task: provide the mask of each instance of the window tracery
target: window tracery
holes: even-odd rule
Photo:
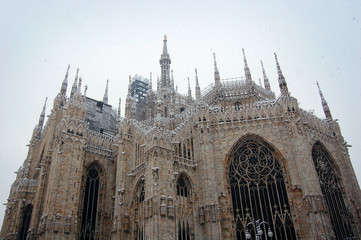
[[[188,240],[193,239],[192,237],[194,220],[193,217],[193,202],[192,187],[189,178],[183,173],[177,178],[176,189],[176,197],[177,209],[176,220],[178,226],[177,231],[178,240]]]
[[[238,145],[230,156],[230,163],[228,175],[230,186],[237,240],[246,240],[247,223],[254,219],[260,219],[269,223],[269,227],[275,235],[275,239],[284,240],[296,239],[295,231],[293,223],[282,169],[278,157],[273,149],[255,137],[250,137]],[[247,229],[253,237],[255,233],[255,229]],[[262,224],[263,232],[267,232],[268,226]],[[270,239],[266,235],[264,239]]]
[[[95,166],[93,165],[89,167],[87,175],[87,179],[85,188],[85,192],[83,206],[82,222],[81,226],[80,237],[81,240],[92,240],[97,239],[97,235],[98,233],[96,228],[97,220],[98,199],[99,187],[99,172]]]
[[[135,192],[134,201],[135,206],[134,209],[134,240],[143,240],[144,238],[144,232],[143,232],[145,221],[144,223],[145,206],[144,202],[145,198],[145,183],[144,179],[141,179],[139,183],[137,184]]]
[[[351,224],[352,220],[352,216],[347,208],[343,198],[344,193],[342,188],[339,174],[335,165],[327,153],[325,148],[318,142],[313,146],[312,151],[312,156],[313,160],[319,180],[321,188],[322,193],[325,197],[328,207],[330,214],[331,222],[335,233],[336,239],[345,239],[353,235]]]
[[[19,233],[19,240],[26,240],[27,238],[28,230],[30,226],[30,223],[32,214],[33,206],[30,204],[26,206],[23,213],[23,218],[20,232]]]

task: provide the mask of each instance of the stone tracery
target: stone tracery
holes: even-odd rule
[[[230,156],[230,163],[228,175],[232,200],[233,210],[237,240],[246,239],[247,223],[253,219],[261,219],[269,223],[271,229],[279,239],[296,239],[294,227],[286,190],[283,170],[279,162],[279,158],[272,148],[257,138],[253,137],[248,137],[237,145]],[[250,231],[253,235],[254,228]],[[267,232],[266,227],[262,231]]]
[[[320,142],[316,142],[312,149],[312,156],[313,160],[319,180],[321,188],[322,193],[325,197],[334,231],[335,235],[337,239],[344,239],[353,235],[352,227],[350,222],[353,222],[352,216],[346,206],[344,197],[344,191],[340,180],[340,176],[335,165],[326,150]]]

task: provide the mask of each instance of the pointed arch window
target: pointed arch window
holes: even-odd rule
[[[134,240],[143,240],[144,238],[144,232],[143,232],[145,221],[144,223],[145,211],[145,206],[144,202],[145,198],[145,183],[144,179],[141,179],[139,183],[137,185],[135,191],[134,202],[135,206],[134,209]]]
[[[178,226],[176,230],[177,232],[178,240],[187,240],[194,239],[192,235],[194,227],[193,210],[193,202],[192,187],[189,179],[186,174],[182,173],[178,178],[176,182],[176,206],[177,212],[176,216],[177,220],[177,224]]]
[[[247,139],[239,143],[230,154],[230,163],[228,176],[230,187],[237,240],[246,240],[247,223],[254,219],[255,220],[260,219],[269,223],[269,225],[262,225],[263,232],[267,233],[269,227],[275,235],[273,239],[284,240],[291,240],[297,239],[296,236],[288,199],[283,170],[279,162],[279,158],[274,149],[270,146],[256,137],[248,137]],[[255,238],[255,229],[248,229],[251,235]],[[265,233],[264,239],[270,239]]]
[[[95,166],[91,166],[88,170],[87,174],[87,178],[84,198],[83,207],[82,219],[80,237],[81,240],[92,240],[97,239],[96,223],[97,219],[98,198],[99,190],[99,171]]]
[[[30,225],[31,218],[32,214],[33,206],[30,204],[26,206],[23,213],[23,218],[21,228],[19,235],[19,240],[25,240],[27,239],[27,235]]]
[[[336,239],[345,239],[353,235],[351,224],[352,220],[352,216],[347,208],[345,203],[343,197],[344,192],[341,185],[341,182],[337,167],[331,159],[325,148],[318,141],[312,148],[312,156],[313,160],[319,180],[321,188],[322,193],[325,197],[328,207],[330,214],[331,222],[335,233]]]

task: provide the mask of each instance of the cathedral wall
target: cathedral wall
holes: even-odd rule
[[[201,134],[199,148],[199,174],[201,178],[196,182],[204,187],[199,188],[203,193],[203,198],[200,202],[205,205],[213,203],[218,203],[218,199],[224,195],[226,195],[229,204],[231,204],[230,197],[228,190],[227,170],[229,166],[228,155],[238,140],[248,135],[255,135],[263,139],[275,148],[280,157],[281,164],[284,166],[288,198],[290,202],[296,228],[298,235],[306,238],[310,237],[311,232],[310,227],[307,223],[307,216],[304,216],[302,207],[304,194],[319,193],[320,189],[318,184],[315,184],[316,178],[316,174],[312,164],[311,151],[312,146],[306,141],[304,135],[290,134],[289,130],[284,122],[275,121],[271,123],[257,124],[250,124],[241,126],[230,124],[220,124],[213,127],[209,132]],[[216,232],[207,230],[207,232],[213,232],[213,234],[220,234]]]

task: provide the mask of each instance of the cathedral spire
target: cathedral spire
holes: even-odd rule
[[[197,70],[195,67],[195,76],[196,84],[195,88],[196,92],[196,100],[200,99],[201,95],[199,83],[198,79]]]
[[[64,80],[63,80],[61,88],[60,95],[65,96],[66,94],[68,82],[68,77],[69,73],[70,65],[68,65]]]
[[[107,79],[106,87],[103,99],[103,103],[108,104],[108,89],[109,79]]]
[[[191,100],[192,99],[191,90],[189,76],[188,78],[188,99]]]
[[[246,80],[247,83],[249,83],[253,80],[252,79],[249,67],[245,56],[245,52],[244,49],[242,49],[244,62],[244,68]]]
[[[39,118],[38,127],[37,125],[38,129],[42,129],[44,123],[45,115],[46,105],[47,101],[47,97],[46,97],[43,107],[42,111]]]
[[[161,66],[161,87],[169,87],[170,85],[170,67],[171,61],[170,57],[168,53],[167,46],[167,37],[165,34],[163,42],[163,51],[161,55],[161,57],[159,61]]]
[[[321,102],[323,109],[325,115],[327,119],[331,119],[332,121],[332,117],[331,112],[327,103],[325,99],[321,90],[318,82],[316,82],[317,84],[318,90],[319,88],[319,93],[321,98]]]
[[[160,82],[159,75],[157,75],[157,92],[160,91],[160,87],[161,83]]]
[[[214,63],[214,75],[215,85],[218,86],[220,85],[220,75],[217,67],[216,56],[214,52],[213,51]]]
[[[278,80],[281,93],[281,95],[285,95],[285,96],[289,94],[287,85],[286,81],[284,77],[278,61],[277,55],[278,54],[274,53],[276,62],[276,64],[278,72]]]
[[[132,105],[131,92],[131,75],[129,75],[129,79],[128,90],[125,106],[125,117],[130,118],[131,118]]]
[[[152,72],[150,72],[150,76],[149,87],[149,91],[152,91]]]
[[[129,75],[129,80],[128,89],[127,98],[130,98],[131,96],[131,75]]]
[[[165,56],[163,55],[168,55],[167,46],[167,37],[168,36],[164,35],[163,46],[163,51],[162,55]]]
[[[82,79],[80,76],[78,84],[78,88],[77,91],[78,89],[77,93],[79,94],[80,97],[81,95],[81,91]]]
[[[86,99],[87,89],[88,91],[88,86],[86,85],[85,84],[84,91],[84,99]]]
[[[77,68],[77,71],[74,82],[72,86],[70,97],[73,97],[77,91],[77,84],[78,78],[79,68]]]
[[[271,89],[268,77],[267,77],[264,67],[263,62],[261,59],[262,72],[263,70],[264,85],[265,89],[271,91]]]
[[[173,91],[174,89],[174,81],[173,70],[171,70],[171,87]]]
[[[117,115],[118,119],[119,120],[120,120],[121,114],[121,98],[119,98],[118,112],[117,114],[118,116]]]

